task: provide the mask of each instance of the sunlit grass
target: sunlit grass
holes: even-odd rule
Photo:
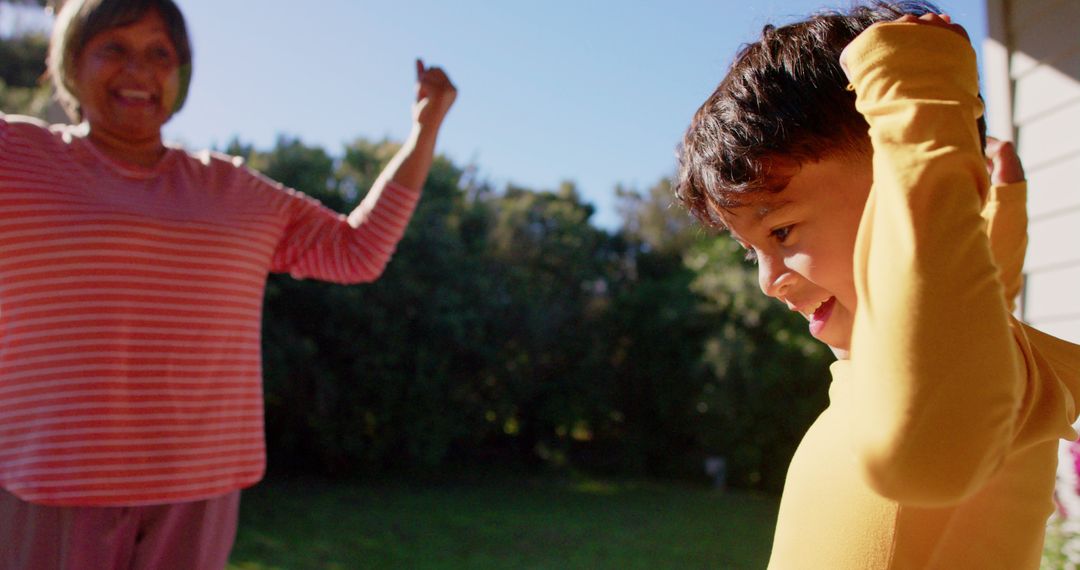
[[[695,568],[760,569],[766,565],[776,510],[775,499],[739,493],[722,494],[705,488],[647,483],[628,484],[597,481],[564,482],[510,478],[480,483],[426,484],[338,484],[277,479],[246,492],[242,501],[241,526],[230,570],[268,570],[382,568],[571,569]]]

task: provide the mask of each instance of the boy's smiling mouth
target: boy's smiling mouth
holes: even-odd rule
[[[799,313],[808,320],[811,320],[816,312],[825,305],[835,300],[834,295],[821,300],[801,305],[797,305],[789,304],[789,308],[794,311]]]
[[[816,302],[800,307],[792,307],[792,310],[799,312],[802,316],[810,321],[814,313],[826,300]]]
[[[801,308],[798,310],[809,322],[809,331],[811,335],[820,340],[820,334],[826,325],[828,320],[831,315],[836,302],[836,297],[833,296],[821,302]]]

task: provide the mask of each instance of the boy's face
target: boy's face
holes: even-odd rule
[[[853,256],[855,239],[872,180],[871,158],[834,157],[803,165],[783,190],[753,204],[721,213],[732,235],[748,252],[748,257],[757,260],[759,283],[764,293],[779,300],[808,319],[811,334],[831,347],[838,357],[845,358],[850,347],[856,304],[856,297],[853,273]]]

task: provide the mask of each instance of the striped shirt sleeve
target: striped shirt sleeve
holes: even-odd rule
[[[298,279],[312,278],[338,283],[357,283],[373,281],[380,276],[402,236],[420,198],[421,193],[391,182],[380,188],[374,188],[349,217],[329,209],[313,198],[291,189],[284,189],[286,225],[271,262],[271,271],[288,273]]]

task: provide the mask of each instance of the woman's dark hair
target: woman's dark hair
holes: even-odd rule
[[[74,88],[75,64],[86,45],[95,35],[110,29],[131,24],[139,20],[149,11],[157,11],[165,22],[167,32],[179,59],[180,86],[177,99],[172,110],[174,114],[181,109],[186,99],[192,74],[192,55],[189,37],[183,15],[172,0],[67,0],[58,14],[50,42],[48,60],[48,67],[56,92],[57,97],[73,121],[80,121],[82,117],[81,106]]]
[[[727,75],[695,115],[679,149],[679,168],[675,189],[676,196],[691,213],[706,225],[723,226],[716,209],[728,209],[745,203],[761,192],[782,190],[800,165],[835,155],[871,153],[867,122],[855,109],[855,94],[847,89],[848,81],[839,64],[840,53],[857,35],[875,23],[894,20],[905,14],[919,15],[940,10],[928,2],[881,2],[854,7],[846,13],[820,12],[803,21],[780,27],[765,25],[760,41],[742,46]],[[986,131],[980,119],[980,136]]]

